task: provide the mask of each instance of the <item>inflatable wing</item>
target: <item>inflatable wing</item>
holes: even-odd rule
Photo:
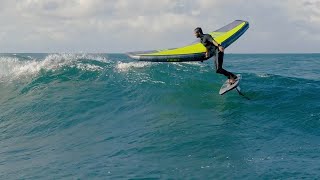
[[[130,57],[141,61],[164,62],[173,62],[196,61],[201,61],[206,60],[204,51],[206,51],[205,47],[198,41],[191,44],[183,47],[161,50],[146,51],[132,52],[126,53]],[[225,48],[226,48],[239,38],[249,27],[249,23],[245,21],[237,20],[213,32],[209,33],[214,39],[214,40],[220,44]]]

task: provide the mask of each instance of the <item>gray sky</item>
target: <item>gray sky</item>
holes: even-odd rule
[[[227,49],[227,53],[243,53],[320,52],[320,0],[219,0],[107,0],[0,0],[0,52],[105,52],[109,53],[116,52],[125,52],[129,51],[158,49],[182,46],[194,41],[193,29],[198,26],[202,27],[205,32],[213,31],[237,19],[247,20],[250,24],[249,30],[239,39]]]

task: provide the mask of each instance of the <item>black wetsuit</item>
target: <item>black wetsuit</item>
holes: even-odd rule
[[[215,57],[214,63],[215,62],[216,73],[219,73],[224,75],[230,79],[231,77],[235,79],[237,78],[237,76],[230,72],[229,72],[222,68],[223,62],[224,52],[219,51],[218,47],[217,47],[212,43],[213,39],[211,35],[207,34],[204,34],[200,35],[200,41],[208,50],[208,54],[210,59],[212,56],[216,56]]]

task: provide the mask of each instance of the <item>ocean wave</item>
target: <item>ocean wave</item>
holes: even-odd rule
[[[106,58],[98,55],[82,54],[49,54],[43,59],[38,59],[30,57],[29,59],[22,58],[16,57],[4,56],[0,57],[0,81],[8,81],[27,78],[28,77],[33,77],[38,75],[42,70],[49,71],[55,71],[60,69],[64,67],[76,68],[83,71],[100,71],[104,68],[92,62],[97,61],[103,63],[110,62]]]
[[[268,64],[270,55],[261,58],[266,64],[265,68],[257,63],[248,66],[251,56],[235,55],[235,59],[239,59],[239,66],[226,67],[226,69],[242,74],[241,91],[252,100],[243,99],[235,90],[222,96],[217,93],[226,77],[215,73],[212,62],[192,65],[184,63],[157,63],[135,62],[123,55],[104,55],[108,59],[98,56],[59,54],[32,54],[30,59],[9,55],[0,55],[0,78],[7,77],[6,73],[35,76],[37,77],[22,82],[0,83],[0,121],[1,163],[6,165],[0,168],[0,179],[27,177],[33,179],[51,177],[59,180],[64,177],[93,179],[146,178],[164,177],[185,179],[190,177],[194,179],[232,178],[251,179],[255,176],[289,178],[293,176],[310,178],[320,176],[316,163],[319,158],[320,94],[319,71],[309,71],[301,77],[297,76],[296,70],[276,68],[273,63]],[[287,66],[291,67],[292,60],[289,55]],[[319,69],[319,63],[314,63],[315,70]],[[29,55],[17,54],[25,57]]]

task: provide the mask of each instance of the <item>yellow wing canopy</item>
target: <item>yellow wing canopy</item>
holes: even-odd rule
[[[206,60],[204,52],[206,51],[205,47],[199,42],[197,42],[190,45],[184,46],[179,48],[175,48],[163,50],[143,51],[136,52],[132,52],[126,53],[130,57],[142,61],[166,62],[172,62],[195,61],[201,61]],[[249,27],[249,23],[241,20],[237,20],[209,34],[215,39],[214,40],[220,44],[225,48],[226,48],[239,38]]]

